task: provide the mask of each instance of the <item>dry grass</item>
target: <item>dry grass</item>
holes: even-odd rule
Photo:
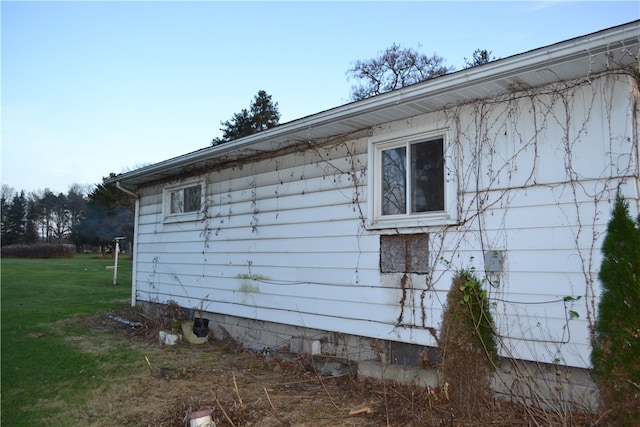
[[[99,332],[83,339],[68,337],[79,348],[89,352],[101,352],[110,345],[133,349],[145,356],[131,366],[113,367],[109,380],[89,393],[87,405],[69,409],[80,426],[185,426],[190,412],[208,408],[217,426],[504,426],[533,426],[522,407],[498,401],[487,403],[485,416],[471,420],[462,418],[441,392],[423,391],[395,384],[361,381],[350,375],[323,378],[307,368],[311,365],[303,356],[289,361],[261,356],[242,349],[233,343],[211,341],[201,345],[179,344],[175,346],[161,346],[158,342],[159,324],[130,308],[118,314],[126,319],[140,321],[144,326],[132,328],[112,320],[105,315],[95,315],[81,319],[81,324]],[[54,426],[56,420],[47,420]],[[40,402],[44,405],[57,402]]]

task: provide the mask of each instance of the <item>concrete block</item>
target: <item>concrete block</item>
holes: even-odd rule
[[[321,344],[320,340],[313,340],[303,337],[293,337],[290,341],[289,350],[294,353],[301,354],[321,355]]]
[[[318,340],[312,340],[311,343],[311,354],[314,355],[320,355],[321,353],[321,342]]]
[[[428,369],[398,365],[390,365],[374,361],[363,361],[358,363],[358,367],[357,371],[359,380],[368,378],[383,381],[390,381],[405,385],[415,385],[416,387],[425,388],[429,387],[434,388],[440,386],[443,382],[440,373],[435,369]]]
[[[350,362],[334,358],[328,358],[319,356],[307,359],[315,372],[322,376],[331,376],[356,375],[356,367]]]

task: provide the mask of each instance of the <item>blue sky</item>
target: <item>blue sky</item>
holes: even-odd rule
[[[278,104],[282,123],[348,103],[352,82],[345,75],[353,61],[372,58],[394,42],[430,55],[435,53],[445,59],[445,64],[460,69],[475,49],[486,49],[501,58],[639,19],[640,1],[594,1],[396,2],[116,2],[0,2],[1,32],[2,183],[26,192],[45,188],[66,193],[71,184],[87,185],[100,183],[111,172],[119,173],[206,147],[214,137],[220,136],[220,123],[249,105],[258,90],[266,90]]]

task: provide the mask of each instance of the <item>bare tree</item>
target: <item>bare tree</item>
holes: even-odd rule
[[[436,55],[428,56],[410,48],[404,48],[394,43],[393,45],[380,53],[378,57],[363,61],[355,61],[352,68],[347,71],[347,75],[359,81],[358,85],[352,86],[351,99],[356,101],[437,77],[453,71],[453,67],[444,66],[444,59]]]
[[[87,191],[79,184],[74,184],[69,187],[68,195],[66,196],[70,222],[70,228],[72,229],[79,223],[86,208],[87,201],[86,198]]]

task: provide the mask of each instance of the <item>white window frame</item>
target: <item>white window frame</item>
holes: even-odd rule
[[[195,221],[203,219],[205,215],[205,202],[206,188],[204,180],[194,180],[181,183],[177,185],[168,186],[163,189],[163,212],[164,222],[168,223],[175,222]],[[191,187],[200,185],[200,206],[198,210],[183,212],[171,212],[172,195]]]
[[[434,126],[424,126],[381,135],[369,137],[368,158],[369,169],[368,174],[368,215],[367,228],[372,229],[380,229],[439,226],[456,224],[458,219],[457,182],[455,175],[455,160],[452,153],[450,130],[446,128],[438,128]],[[442,137],[443,143],[444,171],[443,183],[444,187],[444,210],[436,211],[390,215],[382,215],[382,152],[393,148],[406,147],[407,161],[410,165],[411,144],[427,141]],[[409,188],[406,193],[411,193]]]

